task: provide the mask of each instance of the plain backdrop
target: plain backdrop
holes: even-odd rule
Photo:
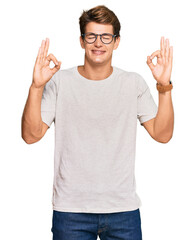
[[[127,71],[135,71],[142,75],[146,81],[157,105],[158,105],[158,93],[156,89],[156,81],[146,63],[147,56],[160,48],[160,36],[168,37],[173,48],[173,63],[172,78],[173,86],[172,95],[175,118],[173,138],[166,144],[159,143],[152,139],[143,126],[137,123],[136,160],[136,173],[137,192],[142,201],[141,214],[143,240],[172,240],[195,239],[194,225],[195,221],[195,196],[194,192],[195,172],[194,136],[195,132],[194,116],[195,62],[195,43],[194,26],[195,18],[193,1],[148,0],[144,1],[102,1],[90,0],[74,1],[52,0],[12,1],[1,2],[1,35],[0,42],[1,82],[0,105],[1,109],[0,128],[1,139],[0,164],[0,213],[1,239],[6,240],[16,239],[25,240],[47,240],[52,239],[51,227],[52,221],[52,197],[54,157],[54,139],[55,127],[54,123],[39,142],[28,146],[21,137],[21,119],[31,83],[34,64],[42,40],[48,37],[50,41],[49,53],[53,53],[59,61],[62,61],[61,69],[84,64],[84,51],[81,47],[79,40],[80,32],[78,20],[83,11],[102,4],[114,11],[121,24],[121,40],[118,49],[114,51],[112,64]]]

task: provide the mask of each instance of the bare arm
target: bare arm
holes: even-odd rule
[[[34,68],[33,75],[33,80],[29,90],[29,94],[26,103],[23,113],[22,120],[22,128],[21,126],[22,133],[22,137],[25,142],[29,144],[34,143],[40,140],[44,135],[48,128],[47,124],[42,121],[41,114],[41,102],[44,89],[45,85],[60,68],[62,62],[58,62],[52,53],[47,56],[49,45],[49,38],[44,41],[44,39],[38,53]],[[56,64],[51,70],[49,64],[51,60]]]
[[[143,123],[143,125],[148,132],[154,140],[155,140],[162,143],[166,143],[172,138],[174,126],[174,112],[171,95],[171,91],[168,91],[164,93],[159,93],[159,103],[158,112],[155,118]]]
[[[157,141],[165,143],[169,141],[172,138],[174,126],[174,113],[171,95],[171,91],[168,91],[164,93],[159,93],[159,101],[158,112],[155,118],[143,124],[146,129],[153,138]],[[168,38],[165,42],[165,40],[162,36],[160,45],[161,49],[154,52],[151,56],[147,58],[147,63],[150,68],[155,79],[158,83],[165,86],[169,84],[171,77],[172,66],[173,52],[173,47],[170,47]],[[157,64],[155,65],[151,62],[154,57],[157,57]]]
[[[24,110],[22,118],[22,137],[26,143],[30,144],[39,141],[44,135],[48,128],[46,124],[42,122],[41,115],[41,101],[44,87],[40,88],[40,89],[33,86],[33,83],[29,89],[29,93],[27,101]]]

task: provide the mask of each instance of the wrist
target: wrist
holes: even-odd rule
[[[46,85],[43,85],[39,87],[36,86],[34,82],[33,81],[30,87],[30,89],[32,89],[36,91],[43,91],[44,90],[44,86]]]
[[[163,83],[159,84],[157,81],[156,86],[156,87],[159,92],[159,93],[163,93],[169,91],[173,88],[173,86],[171,81],[169,81],[168,85],[166,82],[165,84],[167,85],[161,84]]]
[[[171,83],[170,79],[169,81],[163,83],[161,82],[157,82],[158,85],[163,86],[167,86],[171,84]]]

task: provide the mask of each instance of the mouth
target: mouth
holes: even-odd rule
[[[96,50],[92,50],[92,53],[96,55],[101,55],[105,53],[105,51]]]

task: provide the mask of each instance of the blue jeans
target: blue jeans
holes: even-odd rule
[[[62,212],[54,210],[53,211],[52,227],[51,230],[53,233],[53,240],[96,240],[99,235],[100,240],[114,240],[118,239],[123,240],[142,240],[142,236],[141,223],[140,213],[139,209],[135,209],[137,210],[130,211],[110,213],[100,213]]]

